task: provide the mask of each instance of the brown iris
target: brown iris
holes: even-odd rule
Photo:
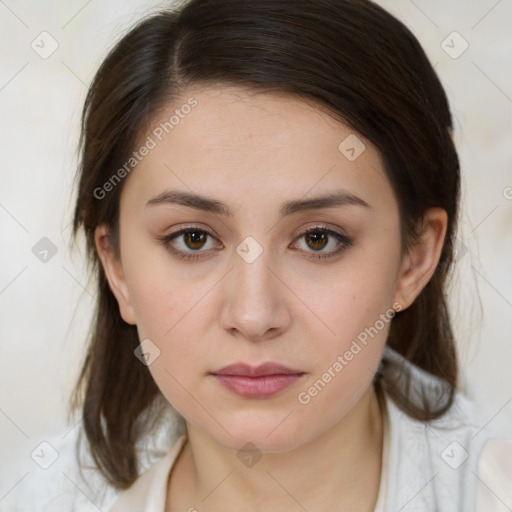
[[[185,233],[184,232],[184,236],[185,244],[191,249],[200,249],[204,244],[206,240],[207,234],[203,232],[197,231],[190,231]]]
[[[319,231],[311,231],[305,235],[306,241],[311,248],[315,250],[319,250],[324,248],[327,242],[327,238],[328,238],[326,234]]]

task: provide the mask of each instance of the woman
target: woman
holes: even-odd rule
[[[140,21],[116,46],[100,67],[87,96],[82,123],[82,156],[73,232],[85,229],[90,259],[98,277],[99,302],[89,350],[77,391],[84,388],[84,428],[96,464],[114,487],[124,490],[112,511],[321,510],[428,511],[481,510],[504,491],[481,484],[488,464],[503,465],[512,452],[509,440],[491,440],[472,423],[470,405],[457,390],[458,365],[444,292],[452,260],[459,201],[460,174],[447,96],[418,42],[405,26],[372,2],[363,1],[193,0]],[[136,445],[169,405],[177,412],[183,423],[167,455],[141,476]]]

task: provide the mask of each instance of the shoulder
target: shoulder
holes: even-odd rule
[[[438,420],[426,423],[413,419],[399,409],[391,400],[387,400],[389,418],[390,448],[388,473],[389,477],[389,494],[386,510],[401,510],[405,512],[436,510],[440,512],[469,511],[474,510],[479,469],[481,460],[489,460],[491,453],[488,449],[484,450],[487,438],[473,422],[471,404],[463,395],[457,395],[451,408]]]
[[[476,510],[491,510],[495,511],[504,510],[509,510],[512,505],[512,439],[494,438],[488,438],[484,444],[479,461],[477,477],[478,477]]]
[[[186,435],[181,435],[172,446],[168,452],[157,462],[148,469],[127,489],[119,495],[110,512],[164,512],[168,477],[180,452],[186,441]]]
[[[481,501],[487,505],[474,507],[478,499],[483,500],[485,484],[490,484],[503,494],[505,503],[510,504],[510,494],[505,495],[505,489],[511,489],[512,473],[512,440],[495,438],[489,428],[477,424],[473,403],[459,391],[451,408],[438,420],[427,422],[415,420],[402,411],[386,395],[386,404],[389,426],[388,495],[386,501],[386,510],[401,510],[405,512],[432,510],[440,512],[450,511],[499,510],[487,504],[497,502]],[[436,379],[422,374],[421,378]]]

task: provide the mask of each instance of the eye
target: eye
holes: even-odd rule
[[[205,253],[215,248],[215,244],[207,243],[211,240],[218,240],[215,236],[208,231],[195,227],[186,227],[159,239],[170,253],[181,259],[191,260],[205,257],[200,253]],[[305,248],[299,249],[308,254],[307,258],[316,259],[326,259],[334,257],[344,250],[352,245],[352,240],[342,233],[328,228],[327,226],[317,226],[307,230],[299,236],[297,240],[304,240]],[[311,248],[313,252],[307,250]],[[331,250],[323,250],[329,248]]]
[[[307,257],[314,259],[328,259],[336,256],[345,249],[353,245],[353,243],[351,239],[342,233],[328,228],[327,226],[316,226],[305,231],[297,240],[304,240],[305,252],[310,254]],[[307,250],[312,248],[313,252]],[[330,247],[330,250],[323,250]]]
[[[200,254],[193,254],[205,252],[213,247],[208,247],[208,239],[216,239],[216,237],[207,231],[199,228],[185,228],[161,238],[159,239],[169,251],[174,255],[182,259],[196,259],[203,256]],[[205,248],[205,250],[200,250]]]

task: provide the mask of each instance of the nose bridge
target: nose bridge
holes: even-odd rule
[[[236,253],[234,256],[234,266],[235,266],[233,278],[235,282],[236,293],[240,294],[239,298],[244,297],[251,299],[265,299],[267,303],[270,298],[273,297],[275,290],[275,285],[273,276],[269,269],[272,263],[272,256],[271,249],[262,245],[253,236],[247,236],[236,248]]]
[[[269,270],[275,266],[272,252],[261,244],[253,237],[246,237],[236,248],[236,253],[233,254],[233,270],[230,274],[230,283],[225,298],[222,319],[225,328],[231,330],[235,329],[248,338],[255,339],[261,338],[270,330],[274,331],[282,329],[288,320],[279,281],[274,277],[275,269]]]

